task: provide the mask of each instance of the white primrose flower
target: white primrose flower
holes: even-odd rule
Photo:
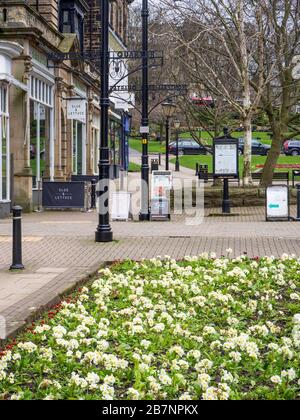
[[[147,340],[143,339],[141,342],[141,346],[146,349],[147,349],[151,346],[151,342]]]
[[[270,378],[270,379],[273,384],[280,385],[282,382],[282,380],[280,376],[276,375],[275,375]]]
[[[161,369],[159,373],[159,374],[158,378],[160,382],[164,385],[170,385],[172,384],[172,380],[170,376],[168,375],[167,374],[165,370],[163,369]]]
[[[139,400],[140,398],[140,394],[138,390],[137,392],[137,390],[133,388],[129,388],[127,392],[128,398],[131,400]]]
[[[211,376],[205,373],[203,373],[198,375],[198,380],[199,384],[202,389],[202,390],[206,391],[207,390],[212,379]]]
[[[34,343],[30,342],[26,342],[24,343],[20,343],[18,344],[18,348],[25,351],[30,354],[35,352],[37,350],[37,346]]]
[[[290,370],[286,370],[282,371],[281,376],[282,378],[286,378],[290,381],[292,381],[296,379],[297,377],[297,375],[294,369],[292,368],[288,369]]]
[[[60,339],[64,337],[67,333],[67,331],[63,326],[59,325],[54,327],[53,326],[52,333],[53,331],[53,335],[56,339]]]

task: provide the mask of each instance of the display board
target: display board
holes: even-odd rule
[[[237,178],[239,174],[238,157],[238,139],[215,139],[214,143],[213,152],[213,167],[214,177],[224,178],[225,177],[232,177]]]
[[[289,198],[289,189],[287,185],[276,185],[267,187],[266,192],[266,220],[269,221],[281,219],[280,220],[284,219],[289,220],[290,219]]]
[[[85,182],[43,182],[42,203],[43,208],[55,209],[84,209],[86,206],[86,187]]]
[[[121,192],[113,192],[112,197],[112,217],[111,215],[112,220],[129,220],[130,217],[131,219],[131,193],[123,191],[119,191]]]
[[[173,176],[172,171],[153,171],[151,181],[151,220],[170,220],[170,192],[173,187]]]
[[[159,197],[168,197],[173,185],[173,176],[172,171],[163,171],[157,170],[152,172],[151,183],[151,198],[153,199]]]

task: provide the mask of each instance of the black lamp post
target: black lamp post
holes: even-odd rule
[[[101,93],[100,97],[101,115],[101,136],[100,141],[99,180],[98,188],[99,212],[99,221],[95,236],[95,242],[111,242],[113,239],[113,234],[111,230],[109,216],[109,200],[108,196],[109,192],[109,170],[110,166],[108,140],[108,115],[110,103],[109,98],[109,0],[100,0],[101,14]]]
[[[149,171],[148,148],[149,124],[149,115],[148,111],[149,105],[149,78],[148,55],[148,29],[149,11],[148,0],[143,0],[141,16],[142,16],[142,48],[143,52],[142,67],[142,118],[141,123],[142,145],[141,189],[141,210],[139,218],[141,222],[150,220],[149,201]]]
[[[179,120],[175,120],[174,122],[174,126],[176,134],[176,158],[175,167],[175,171],[178,172],[180,171],[179,156],[179,136],[180,122]]]
[[[165,169],[169,171],[169,150],[170,130],[170,120],[172,117],[176,109],[176,105],[175,105],[170,98],[166,102],[162,103],[162,107],[164,116],[166,121],[166,158]]]

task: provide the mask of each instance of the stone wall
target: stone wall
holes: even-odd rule
[[[84,49],[87,51],[94,51],[95,49],[100,50],[100,33],[101,27],[100,4],[99,0],[86,0],[86,2],[90,8],[89,12],[85,15],[85,28]],[[128,10],[128,4],[132,2],[132,0],[117,0],[110,3],[110,23],[112,28],[116,34],[121,39],[124,44],[126,44],[127,38]]]
[[[265,189],[257,187],[250,188],[230,187],[230,198],[232,207],[242,207],[261,206],[265,206]],[[222,206],[223,190],[221,186],[215,187],[205,186],[204,195],[204,204],[206,208],[216,208]],[[293,205],[297,204],[297,190],[292,188],[290,190],[290,204]],[[173,195],[171,195],[171,203],[173,203]],[[193,198],[193,205],[195,205],[195,198]],[[183,203],[184,201],[184,195],[183,197]]]
[[[58,20],[58,16],[59,0],[39,0],[38,2],[35,0],[28,0],[28,4],[32,7],[41,15],[46,19],[48,23],[52,25],[55,29],[58,29],[59,22]],[[37,9],[37,5],[38,3],[38,7]]]

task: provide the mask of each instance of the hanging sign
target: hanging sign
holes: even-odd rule
[[[267,188],[266,191],[266,220],[269,221],[281,219],[290,220],[289,197],[289,189],[287,185],[275,185]]]
[[[213,156],[213,164],[214,176],[219,178],[228,177],[238,177],[239,172],[238,163],[238,140],[234,139],[214,139]]]
[[[68,100],[67,103],[67,118],[71,120],[76,120],[86,124],[86,101],[81,99],[75,100]]]

